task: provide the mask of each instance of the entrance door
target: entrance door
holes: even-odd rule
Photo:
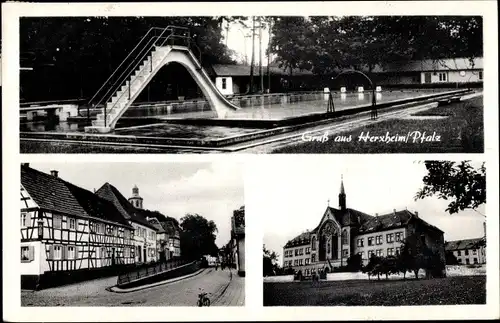
[[[423,82],[427,83],[431,83],[431,73],[425,73],[425,81]]]
[[[137,262],[142,262],[141,257],[142,257],[141,246],[137,246]]]
[[[115,260],[116,262],[115,257],[115,248],[112,248],[112,265],[113,267],[116,263]]]
[[[147,249],[145,248],[143,248],[143,258],[144,260],[142,261],[147,262]]]

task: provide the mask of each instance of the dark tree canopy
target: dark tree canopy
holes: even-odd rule
[[[278,265],[276,264],[278,256],[274,251],[268,250],[264,245],[263,247],[263,272],[264,276],[268,276],[275,275],[278,268]]]
[[[423,181],[424,187],[419,190],[416,194],[415,199],[423,199],[427,197],[434,196],[449,201],[446,211],[453,214],[466,209],[476,209],[481,205],[486,203],[486,169],[484,163],[477,169],[472,166],[469,161],[463,161],[459,163],[451,161],[425,161],[425,165],[428,173],[424,176]]]
[[[20,19],[20,42],[21,64],[33,67],[35,72],[21,74],[22,87],[28,100],[73,98],[82,97],[90,98],[148,31],[152,27],[165,27],[169,25],[184,26],[190,29],[193,41],[201,52],[202,64],[207,65],[219,63],[234,63],[231,51],[224,45],[221,30],[220,17],[177,17],[59,17],[41,18],[33,17]],[[41,80],[43,74],[50,75]],[[37,79],[25,79],[34,77],[36,72]],[[36,85],[29,88],[29,82]],[[33,93],[40,87],[39,93]],[[43,92],[49,92],[46,98]]]
[[[209,254],[207,255],[217,256],[219,252],[218,248],[215,243],[217,230],[216,224],[212,221],[209,221],[205,218],[197,214],[188,214],[182,218],[180,223],[181,231],[180,237],[181,245],[181,253],[185,259],[198,259],[203,256]]]
[[[422,59],[469,58],[480,57],[483,53],[483,32],[482,17],[470,16],[356,16],[335,17],[316,16],[312,17],[276,17],[272,29],[271,52],[277,55],[280,65],[285,68],[298,68],[310,70],[317,74],[329,74],[339,69],[367,67],[370,71],[377,64],[383,66],[388,63]]]

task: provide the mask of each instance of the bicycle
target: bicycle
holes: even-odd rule
[[[207,295],[209,295],[205,292],[202,292],[198,294],[197,306],[199,307],[206,306],[210,306],[210,300]]]

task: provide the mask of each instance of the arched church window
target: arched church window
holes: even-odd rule
[[[348,232],[345,228],[342,232],[342,244],[348,244]]]
[[[313,236],[312,241],[312,250],[316,250],[316,238],[317,237]]]
[[[327,246],[327,253],[330,253],[330,243],[328,243]]]

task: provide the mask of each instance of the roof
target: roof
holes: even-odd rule
[[[465,58],[443,59],[433,60],[430,59],[426,60],[411,61],[402,63],[392,63],[381,70],[381,72],[398,72],[421,71],[439,71],[456,70],[460,70],[483,69],[483,57],[479,58],[476,58],[472,60]],[[380,66],[376,68],[380,70]]]
[[[359,232],[362,234],[373,232],[377,232],[405,226],[407,225],[409,221],[413,219],[417,221],[421,224],[429,228],[443,232],[443,231],[420,218],[415,214],[407,210],[402,210],[400,211],[395,211],[391,213],[374,217],[368,221],[363,224],[360,228]]]
[[[212,66],[214,73],[218,76],[250,76],[250,66],[246,65],[214,64]],[[276,66],[269,65],[270,75],[289,75],[289,71]],[[313,73],[311,71],[296,69],[292,69],[292,75],[312,75]],[[258,68],[254,67],[254,76],[258,76]],[[263,66],[263,73],[267,75],[267,66]]]
[[[485,240],[484,236],[481,238],[468,239],[449,241],[445,243],[445,250],[450,251],[457,250],[472,249],[476,249],[483,245]]]
[[[130,221],[137,223],[150,228],[156,230],[156,227],[148,221],[142,212],[143,210],[136,208],[112,185],[106,182],[103,186],[96,191],[97,195],[113,203],[120,212],[122,216]]]
[[[172,237],[180,237],[180,230],[178,221],[175,218],[167,216],[163,214],[158,211],[152,211],[143,209],[145,210],[141,210],[143,213],[143,215],[151,219],[155,219],[156,221],[161,227],[162,232],[158,233],[165,233]]]
[[[64,214],[87,218],[91,217],[113,222],[127,227],[131,227],[126,220],[120,213],[113,204],[89,191],[56,177],[23,165],[21,168],[21,183],[39,207],[45,209]]]

